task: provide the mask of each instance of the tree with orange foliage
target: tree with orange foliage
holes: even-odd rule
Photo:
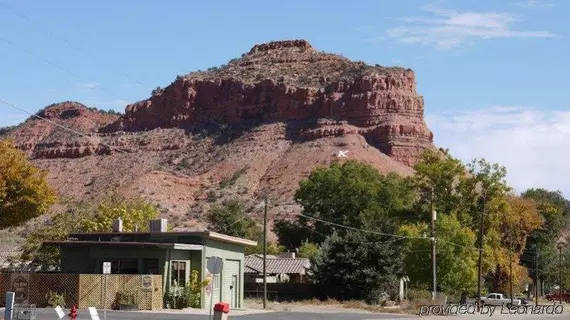
[[[514,196],[510,196],[506,199],[507,206],[507,210],[505,210],[500,223],[501,244],[501,248],[495,252],[497,265],[493,274],[495,291],[502,292],[509,292],[511,278],[513,285],[513,292],[517,294],[524,282],[529,280],[527,269],[523,266],[519,265],[520,257],[524,250],[529,234],[533,231],[541,227],[543,223],[543,219],[538,211],[536,203],[532,200]]]
[[[17,149],[15,145],[9,140],[0,140],[0,228],[19,225],[31,219],[39,216],[47,212],[51,205],[56,201],[56,197],[55,193],[48,184],[46,178],[46,172],[38,168],[29,162],[23,152]]]

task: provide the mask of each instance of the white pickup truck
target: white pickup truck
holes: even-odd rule
[[[482,297],[481,300],[481,305],[489,305],[498,306],[505,305],[510,306],[511,304],[511,300],[510,298],[506,298],[503,294],[495,293],[491,293],[486,297]],[[521,305],[521,301],[522,300],[513,298],[512,303],[513,306],[517,306]]]

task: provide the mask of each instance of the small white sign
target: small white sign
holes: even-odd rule
[[[59,305],[55,308],[54,308],[56,312],[58,315],[59,319],[63,319],[61,318],[65,317],[65,314],[61,307]]]
[[[111,262],[103,262],[103,274],[111,274]]]
[[[99,317],[97,311],[95,307],[88,307],[88,309],[90,316],[92,320],[99,320]]]

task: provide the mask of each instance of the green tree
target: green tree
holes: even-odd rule
[[[311,226],[307,224],[302,225],[296,220],[292,221],[284,219],[276,219],[273,226],[273,231],[278,238],[278,243],[289,250],[293,250],[302,246],[303,242],[311,236],[312,232]]]
[[[455,214],[439,215],[436,221],[436,234],[437,244],[436,248],[438,271],[438,289],[448,294],[458,294],[464,291],[475,291],[477,280],[477,250],[473,245],[476,238],[475,233],[468,228],[462,225]],[[417,288],[431,288],[432,271],[431,256],[431,242],[428,236],[430,232],[429,224],[422,222],[415,224],[402,226],[399,233],[410,238],[405,243],[406,253],[404,272],[410,277],[412,287]]]
[[[246,211],[245,204],[241,201],[237,199],[231,199],[213,205],[208,212],[206,217],[209,229],[212,231],[221,233],[232,236],[253,240],[257,241],[262,238],[262,228],[258,225],[254,219],[250,217]]]
[[[461,161],[452,157],[447,150],[440,150],[426,149],[421,155],[419,161],[414,167],[415,173],[411,180],[419,195],[418,200],[416,203],[417,209],[413,211],[416,215],[413,220],[425,221],[429,221],[431,208],[432,203],[439,213],[445,214],[457,213],[462,221],[470,221],[469,217],[465,215],[465,206],[463,200],[461,187],[467,177],[467,169]]]
[[[17,149],[11,141],[7,140],[0,140],[0,228],[19,225],[31,219],[46,213],[51,206],[56,200],[55,192],[51,189],[47,182],[46,177],[47,173],[28,162],[24,153]]]
[[[531,232],[529,236],[521,262],[529,269],[529,275],[534,279],[536,278],[535,269],[535,259],[539,266],[545,266],[540,274],[540,279],[553,283],[558,283],[558,268],[551,263],[558,255],[556,244],[560,237],[562,232],[568,225],[568,219],[570,216],[570,204],[562,195],[559,191],[551,191],[544,189],[529,189],[522,193],[522,197],[526,199],[531,199],[535,201],[537,205],[538,211],[544,222],[542,227]]]
[[[350,231],[341,236],[336,231],[324,241],[320,249],[312,261],[311,266],[313,275],[312,279],[319,287],[323,295],[341,300],[364,300],[370,303],[377,303],[382,293],[385,292],[391,295],[397,292],[398,275],[402,273],[403,252],[398,240],[392,238],[369,233]]]
[[[21,249],[20,261],[28,262],[35,267],[39,267],[43,270],[47,270],[58,267],[60,258],[59,249],[53,246],[43,246],[44,241],[65,241],[72,233],[81,231],[81,223],[90,216],[83,206],[78,206],[67,211],[56,214],[48,221],[43,225],[39,226],[26,237],[26,240]]]
[[[503,254],[504,254],[501,230],[501,223],[503,219],[508,213],[509,208],[508,201],[508,196],[512,190],[506,182],[506,168],[496,163],[491,163],[483,159],[475,159],[466,166],[468,170],[468,178],[464,180],[461,186],[463,200],[465,204],[465,209],[470,217],[469,222],[466,226],[479,231],[481,219],[483,218],[483,232],[484,236],[483,247],[483,276],[488,274],[492,277]],[[477,238],[476,247],[479,241]]]
[[[98,206],[96,214],[91,219],[82,219],[80,229],[84,232],[111,232],[113,225],[115,219],[121,218],[123,222],[123,231],[128,232],[133,232],[137,227],[139,231],[148,231],[148,221],[159,217],[159,212],[156,206],[141,199],[127,200],[118,198],[102,203]]]
[[[286,251],[285,247],[273,242],[268,242],[267,250],[267,254],[274,255],[278,255]],[[255,250],[255,253],[263,253],[263,244],[262,240],[258,242],[258,245]]]
[[[135,225],[139,226],[139,230],[148,230],[148,220],[157,218],[160,214],[155,206],[142,200],[129,200],[118,197],[103,200],[97,207],[82,203],[70,206],[70,210],[56,214],[48,221],[29,234],[21,249],[20,261],[27,262],[44,270],[58,267],[60,256],[58,248],[50,246],[43,246],[44,241],[59,241],[66,240],[72,233],[93,232],[112,232],[112,220],[119,217],[123,219],[123,231],[133,231]],[[91,212],[90,208],[96,208],[95,212]]]
[[[375,168],[370,165],[354,161],[348,161],[342,164],[336,163],[327,168],[320,168],[313,171],[307,179],[301,181],[300,186],[295,195],[295,199],[303,208],[303,215],[315,218],[313,219],[299,216],[295,224],[299,232],[307,235],[306,240],[316,244],[322,243],[326,237],[336,231],[341,235],[347,231],[330,223],[363,229],[374,230],[388,221],[393,223],[399,220],[403,212],[410,209],[415,196],[411,185],[407,181],[396,174],[381,175]],[[302,244],[297,242],[296,247]]]
[[[213,205],[208,212],[206,217],[209,229],[212,231],[222,233],[228,235],[247,239],[257,241],[258,245],[255,247],[246,247],[245,253],[247,254],[263,252],[263,232],[261,226],[258,225],[254,219],[250,217],[246,211],[244,203],[237,199],[231,199]]]
[[[318,246],[316,244],[308,242],[309,241],[304,241],[299,249],[299,253],[298,256],[302,258],[307,258],[311,259],[315,257],[319,250]]]

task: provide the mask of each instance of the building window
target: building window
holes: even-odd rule
[[[111,262],[111,274],[138,274],[138,260],[136,259],[117,259],[115,260],[105,260]]]
[[[143,259],[143,273],[146,274],[159,274],[159,260],[157,259],[145,258],[147,259]]]
[[[186,283],[185,279],[186,271],[186,262],[184,261],[172,261],[171,264],[171,286],[176,287],[184,287]]]

